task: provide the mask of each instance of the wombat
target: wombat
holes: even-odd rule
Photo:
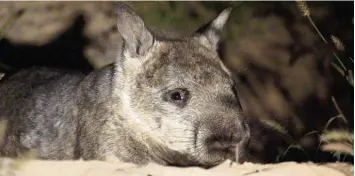
[[[8,122],[1,148],[1,156],[16,157],[31,149],[36,149],[39,159],[64,160],[74,159],[119,161],[143,164],[154,162],[165,165],[188,166],[213,166],[228,159],[239,160],[243,158],[250,134],[250,130],[242,114],[242,110],[234,87],[233,76],[220,59],[217,50],[222,29],[225,24],[232,9],[228,8],[223,11],[213,20],[196,31],[192,35],[180,38],[171,38],[153,34],[145,25],[142,19],[127,5],[120,3],[117,7],[117,26],[124,42],[115,62],[101,69],[95,70],[86,75],[73,71],[58,70],[46,68],[35,68],[22,71],[1,82],[0,113]]]

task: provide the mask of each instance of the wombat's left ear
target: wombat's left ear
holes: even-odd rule
[[[225,25],[232,10],[232,7],[229,7],[221,12],[216,18],[202,27],[200,28],[196,31],[196,35],[198,35],[202,43],[206,44],[206,38],[208,41],[208,45],[215,49],[217,49],[217,46],[220,39],[223,28]]]
[[[123,38],[125,43],[124,54],[128,54],[130,56],[141,56],[147,53],[149,49],[153,44],[154,38],[149,29],[145,26],[144,22],[129,6],[122,2],[119,2],[116,9],[117,17],[117,27]]]

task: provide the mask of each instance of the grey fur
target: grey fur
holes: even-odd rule
[[[146,27],[141,19],[127,6],[122,3],[117,9],[118,15],[118,28],[124,39],[125,44],[115,63],[86,75],[79,73],[41,68],[25,70],[2,82],[0,88],[0,112],[2,117],[8,120],[4,141],[1,147],[1,155],[6,156],[16,156],[30,149],[38,149],[39,158],[46,159],[85,159],[114,160],[144,164],[151,161],[167,165],[196,166],[212,166],[234,156],[233,145],[239,145],[239,156],[243,156],[245,146],[249,138],[249,129],[242,115],[239,104],[233,89],[233,82],[230,73],[219,59],[216,48],[222,28],[231,10],[226,10],[208,25],[193,35],[183,38],[171,40],[157,40]],[[166,101],[171,97],[169,93],[179,87],[187,101]]]

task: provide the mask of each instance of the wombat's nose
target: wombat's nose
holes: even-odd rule
[[[221,128],[215,131],[215,132],[219,131],[217,132],[219,133],[209,136],[206,141],[208,147],[210,151],[222,152],[227,153],[235,153],[238,147],[240,150],[244,150],[247,146],[249,142],[250,138],[250,134],[249,127],[246,123],[236,123],[235,126],[231,126],[223,128]]]
[[[227,134],[225,135],[213,136],[208,139],[209,146],[208,144],[208,146],[210,150],[215,151],[234,152],[237,146],[245,147],[245,142],[249,140],[249,137],[243,134],[231,133],[228,136]]]

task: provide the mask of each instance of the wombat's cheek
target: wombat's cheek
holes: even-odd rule
[[[181,122],[167,123],[164,119],[160,129],[158,129],[160,134],[162,134],[162,136],[161,137],[165,144],[167,144],[169,148],[175,151],[177,151],[181,153],[190,153],[192,148],[194,148],[193,143],[194,145],[192,138],[193,138],[193,134],[191,132],[192,130],[181,125]]]

